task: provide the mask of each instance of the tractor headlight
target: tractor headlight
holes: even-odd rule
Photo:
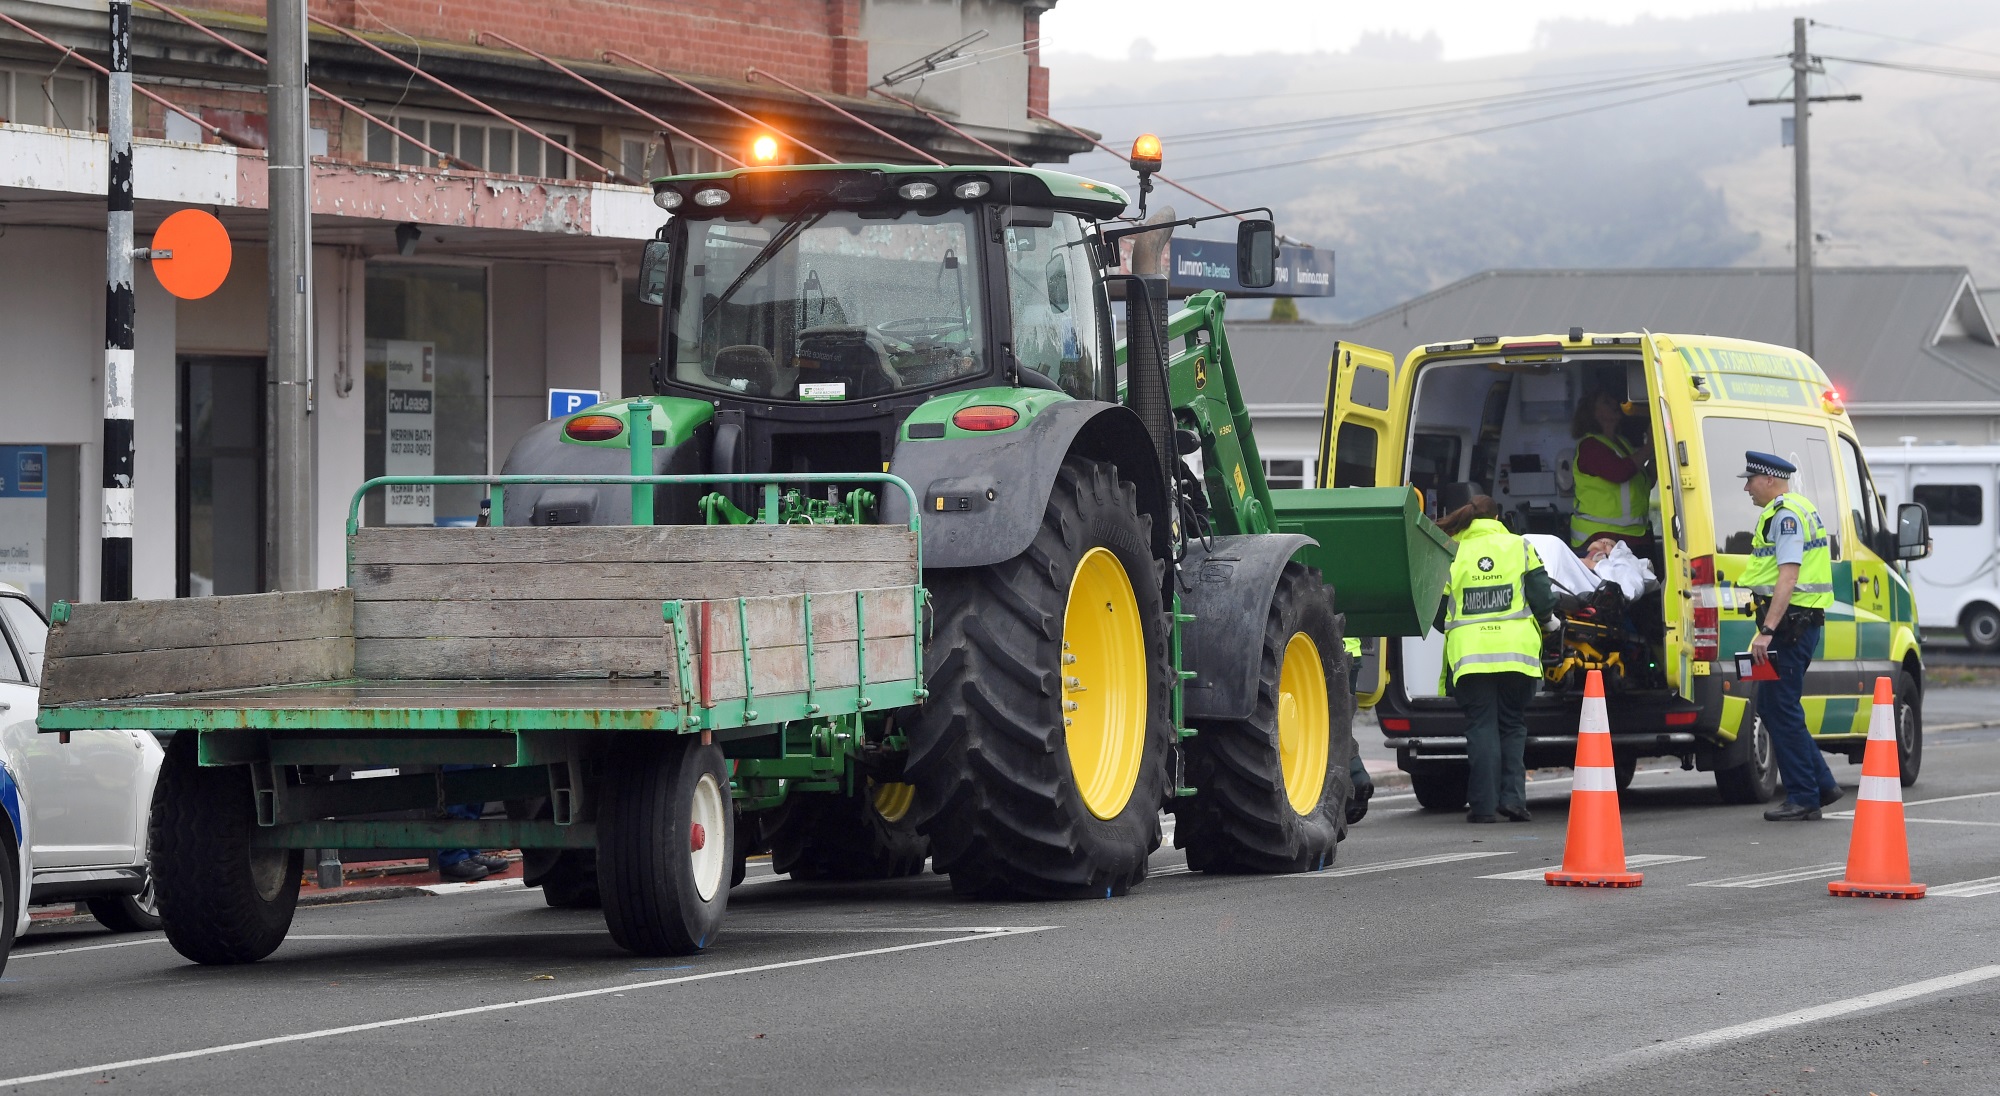
[[[704,207],[715,207],[727,203],[731,196],[727,190],[717,187],[709,187],[696,191],[693,198],[697,204]]]
[[[939,188],[936,183],[926,179],[919,179],[904,183],[898,189],[899,196],[909,201],[923,201],[935,197],[939,192]]]
[[[670,211],[678,208],[683,202],[683,197],[680,192],[671,188],[664,188],[654,191],[653,200],[658,207]]]
[[[954,187],[953,192],[956,197],[962,200],[972,200],[985,196],[991,189],[991,183],[984,179],[969,179],[958,182]]]

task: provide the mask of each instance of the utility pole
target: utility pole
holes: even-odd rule
[[[107,132],[108,150],[105,330],[100,597],[107,602],[132,599],[134,432],[134,243],[131,129],[132,125],[131,0],[109,0],[110,53]]]
[[[1795,186],[1795,268],[1796,298],[1795,341],[1797,348],[1810,356],[1814,353],[1813,267],[1813,235],[1811,225],[1810,168],[1808,128],[1811,102],[1860,101],[1861,95],[1815,96],[1809,95],[1809,74],[1824,73],[1824,65],[1809,54],[1807,43],[1808,20],[1802,17],[1793,20],[1794,42],[1790,60],[1792,72],[1792,93],[1788,98],[1752,99],[1748,105],[1790,104],[1793,108],[1793,131]]]
[[[310,194],[307,98],[307,27],[303,0],[267,0],[268,56],[267,66],[269,217],[269,363],[273,384],[275,522],[273,538],[275,586],[282,591],[314,589],[312,559],[311,362]]]

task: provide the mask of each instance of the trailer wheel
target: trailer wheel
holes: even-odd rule
[[[1255,707],[1249,719],[1199,722],[1196,736],[1186,744],[1187,775],[1197,794],[1176,802],[1175,845],[1187,850],[1190,869],[1214,872],[1290,872],[1318,870],[1333,862],[1353,793],[1350,760],[1355,751],[1340,621],[1318,573],[1293,562],[1282,571],[1267,613]]]
[[[560,851],[538,880],[546,905],[552,908],[575,909],[599,908],[602,904],[599,890],[595,854],[592,850],[569,849]]]
[[[1146,877],[1148,856],[1160,844],[1159,812],[1168,778],[1170,678],[1159,566],[1150,553],[1151,519],[1139,513],[1137,489],[1107,463],[1071,456],[1058,473],[1039,531],[1022,555],[990,567],[926,573],[933,604],[932,631],[925,657],[928,698],[909,728],[908,780],[917,787],[918,827],[931,839],[934,870],[951,876],[955,891],[983,896],[1106,897],[1124,893]]]
[[[928,853],[928,840],[915,829],[914,789],[910,784],[876,781],[870,777],[857,795],[827,794],[794,794],[770,814],[770,842],[773,871],[803,880],[867,880],[903,877],[921,872]]]
[[[719,746],[700,745],[674,734],[643,733],[626,736],[617,746],[606,769],[597,856],[598,887],[611,936],[622,947],[642,955],[683,955],[700,951],[716,938],[727,903],[734,826],[726,764]]]
[[[1760,718],[1751,713],[1751,739],[1749,759],[1735,766],[1715,769],[1715,781],[1723,802],[1731,804],[1751,804],[1767,802],[1775,795],[1779,782],[1779,774],[1771,739]]]
[[[183,731],[169,741],[158,779],[151,815],[150,846],[159,915],[169,943],[187,959],[211,966],[254,962],[270,954],[284,941],[293,917],[303,869],[303,849],[257,849],[250,844],[257,827],[249,770],[246,766],[200,767],[195,733]]]
[[[1411,773],[1412,790],[1420,806],[1425,810],[1451,812],[1465,809],[1468,802],[1469,771],[1464,766],[1442,767]]]

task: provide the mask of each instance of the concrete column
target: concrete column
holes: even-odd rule
[[[314,425],[316,540],[314,580],[319,589],[346,585],[345,525],[349,500],[365,477],[365,261],[334,248],[314,249],[314,326],[316,377]]]
[[[134,362],[136,416],[134,426],[135,447],[140,470],[134,495],[132,597],[139,599],[174,598],[178,568],[177,543],[177,480],[178,462],[176,422],[178,416],[177,323],[178,301],[164,290],[152,273],[141,269],[135,277],[137,311]]]

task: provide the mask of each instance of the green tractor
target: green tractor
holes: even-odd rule
[[[905,498],[814,481],[827,473],[892,473],[916,489],[927,634],[919,704],[722,744],[731,764],[737,859],[768,848],[776,870],[808,878],[883,878],[920,871],[926,859],[961,892],[985,896],[1110,897],[1143,881],[1167,811],[1194,870],[1297,873],[1331,864],[1346,827],[1354,746],[1342,618],[1376,636],[1422,632],[1451,554],[1406,489],[1269,491],[1224,335],[1222,295],[1198,293],[1169,318],[1162,254],[1174,219],[1132,223],[1120,188],[1061,173],[1024,168],[813,165],[659,179],[654,200],[674,216],[645,250],[640,295],[662,310],[653,395],[599,405],[536,427],[509,454],[506,475],[779,475],[786,487],[675,482],[651,493],[579,483],[509,489],[496,525],[605,525],[656,524],[909,523]],[[589,901],[590,851],[536,853],[528,872],[556,904]],[[1269,218],[1239,224],[1240,280],[1269,286],[1277,247]],[[1115,340],[1113,290],[1122,290],[1130,339]],[[650,416],[651,439],[629,436],[637,414]],[[1117,273],[1127,236],[1137,274]]]

